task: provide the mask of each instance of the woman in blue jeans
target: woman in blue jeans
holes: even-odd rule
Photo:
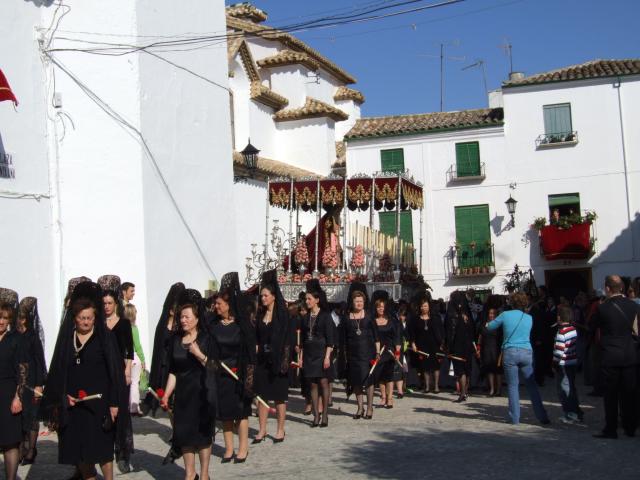
[[[520,418],[519,387],[519,372],[522,373],[536,417],[543,424],[550,423],[542,402],[533,374],[532,348],[530,342],[530,333],[532,325],[532,317],[524,312],[528,302],[527,295],[519,291],[511,295],[510,299],[513,310],[503,312],[494,320],[487,325],[488,330],[495,330],[502,327],[504,340],[502,345],[504,374],[507,382],[509,403],[509,413],[512,424],[519,424]]]

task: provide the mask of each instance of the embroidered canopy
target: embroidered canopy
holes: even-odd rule
[[[269,201],[272,206],[288,209],[300,208],[305,211],[310,210],[315,211],[318,201],[318,187],[319,189],[319,200],[324,208],[346,205],[350,210],[367,210],[374,198],[373,206],[374,210],[395,210],[398,197],[398,187],[400,183],[401,197],[401,210],[410,209],[414,210],[423,208],[423,189],[421,185],[413,180],[402,175],[387,174],[378,176],[356,176],[348,179],[338,178],[299,180],[276,180],[269,183]],[[345,186],[346,188],[346,203],[345,200]]]

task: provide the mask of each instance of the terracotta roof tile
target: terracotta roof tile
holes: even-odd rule
[[[259,156],[257,163],[258,174],[262,176],[271,178],[282,177],[297,179],[312,177],[323,178],[323,176],[307,170],[279,161]],[[234,151],[233,153],[234,173],[245,173],[245,167],[244,160],[240,152]]]
[[[303,52],[298,52],[286,49],[279,52],[276,55],[264,58],[257,61],[257,65],[261,67],[273,67],[300,64],[306,66],[309,70],[316,71],[320,65],[307,54]]]
[[[435,131],[485,127],[502,125],[504,116],[502,107],[492,109],[483,109],[408,115],[362,118],[357,120],[354,126],[345,136],[345,140],[349,139],[418,134]]]
[[[336,160],[332,166],[334,168],[338,167],[342,167],[346,165],[346,147],[345,142],[339,141],[335,142],[336,154]]]
[[[596,78],[610,77],[640,74],[640,59],[603,60],[600,59],[591,61],[525,77],[521,79],[503,82],[503,86],[507,87],[540,84]]]
[[[304,107],[293,108],[281,110],[272,116],[275,121],[290,121],[308,118],[328,117],[336,121],[342,121],[348,119],[348,115],[340,109],[318,100],[311,97],[307,97]]]
[[[254,35],[267,39],[280,41],[289,49],[306,53],[314,60],[318,62],[320,66],[339,80],[349,84],[356,83],[356,79],[344,70],[331,61],[314,49],[310,47],[305,43],[289,34],[273,28],[237,18],[231,15],[227,12],[226,22],[229,29]]]
[[[267,20],[268,17],[266,12],[252,5],[247,2],[230,5],[231,6],[226,7],[226,11],[227,15],[237,18],[244,19],[257,23],[259,23]]]
[[[357,103],[361,104],[364,103],[365,99],[364,95],[360,91],[344,86],[340,86],[337,90],[333,97],[335,101],[346,100],[352,100]]]
[[[258,81],[252,81],[251,83],[250,94],[252,99],[278,110],[287,106],[289,102],[288,99],[272,90]]]

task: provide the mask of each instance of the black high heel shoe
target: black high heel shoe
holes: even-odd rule
[[[266,435],[261,438],[254,438],[251,443],[252,444],[258,444],[264,441],[266,436]]]
[[[26,465],[30,465],[34,464],[37,456],[37,448],[36,448],[33,453],[33,456],[30,458],[26,457],[28,456],[23,457],[22,461],[21,461],[20,465],[24,466]]]
[[[235,458],[235,454],[233,454],[229,457],[223,457],[221,460],[221,462],[222,464],[229,463]]]
[[[244,458],[240,458],[237,456],[235,457],[234,464],[236,464],[245,463],[247,459],[249,453],[248,451]]]
[[[324,428],[328,427],[328,419],[326,420],[321,423],[320,424],[320,428]]]
[[[286,433],[284,433],[282,438],[278,438],[272,437],[272,439],[274,444],[279,443],[280,443],[284,442],[286,435]]]
[[[364,412],[363,409],[358,409],[356,413],[357,414],[354,414],[352,418],[355,420],[357,420],[363,417]]]

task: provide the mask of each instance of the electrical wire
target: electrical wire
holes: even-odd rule
[[[53,56],[49,54],[46,54],[50,61],[69,77],[80,89],[85,95],[110,117],[116,121],[122,127],[136,138],[142,147],[161,183],[189,236],[193,242],[204,264],[214,280],[216,280],[216,276],[199,242],[185,217],[162,172],[142,132],[128,121],[103,100],[64,65]]]

